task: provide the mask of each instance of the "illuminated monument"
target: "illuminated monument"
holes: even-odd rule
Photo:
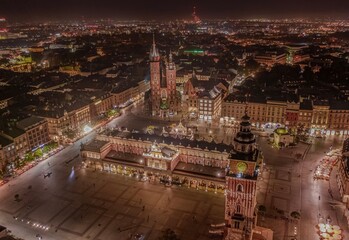
[[[171,52],[169,55],[168,60],[164,63],[162,59],[156,46],[155,39],[153,36],[153,43],[150,52],[149,56],[150,60],[150,84],[151,92],[150,96],[151,106],[151,114],[154,116],[159,116],[163,118],[170,116],[177,115],[179,108],[179,95],[176,89],[176,67],[173,61]]]

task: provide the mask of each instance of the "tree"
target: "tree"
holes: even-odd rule
[[[22,162],[20,158],[19,159],[18,155],[14,161],[14,167],[17,168],[21,166],[21,162]]]
[[[107,112],[107,117],[111,117],[116,116],[119,112],[119,111],[115,109],[112,109]]]
[[[41,148],[37,148],[39,149],[35,150],[34,155],[35,158],[41,158],[43,156],[43,152]]]
[[[43,153],[47,153],[47,152],[51,151],[51,146],[48,144],[44,146],[43,149]]]
[[[30,162],[34,160],[35,158],[33,153],[31,152],[30,152],[26,154],[24,160],[26,162]]]
[[[179,240],[178,236],[176,234],[172,229],[168,228],[167,229],[163,231],[163,235],[157,240]]]

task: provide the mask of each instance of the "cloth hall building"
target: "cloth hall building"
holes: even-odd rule
[[[145,181],[157,181],[168,184],[172,184],[225,194],[225,226],[223,231],[227,240],[238,239],[256,239],[252,237],[259,234],[255,232],[256,212],[255,214],[258,175],[263,165],[263,156],[256,144],[255,136],[251,132],[250,118],[245,114],[240,124],[240,131],[236,134],[232,146],[227,144],[195,140],[177,136],[150,134],[124,130],[114,130],[101,133],[92,141],[82,146],[81,154],[87,167],[118,174],[133,176]]]

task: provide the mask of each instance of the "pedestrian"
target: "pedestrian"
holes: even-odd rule
[[[320,200],[321,199],[319,195],[318,199]]]

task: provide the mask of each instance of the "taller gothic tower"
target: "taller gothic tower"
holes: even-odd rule
[[[165,64],[162,63],[160,55],[155,43],[155,39],[153,36],[153,42],[152,46],[150,50],[150,75],[151,79],[150,83],[151,89],[151,111],[153,116],[167,117],[178,113],[179,105],[179,96],[177,95],[176,84],[176,67],[172,57],[172,53],[170,53],[169,57]]]
[[[157,115],[157,112],[160,108],[160,85],[162,74],[161,75],[160,62],[160,55],[155,42],[155,37],[153,34],[153,43],[149,53],[150,65],[150,77],[151,97],[151,107],[152,115]]]

